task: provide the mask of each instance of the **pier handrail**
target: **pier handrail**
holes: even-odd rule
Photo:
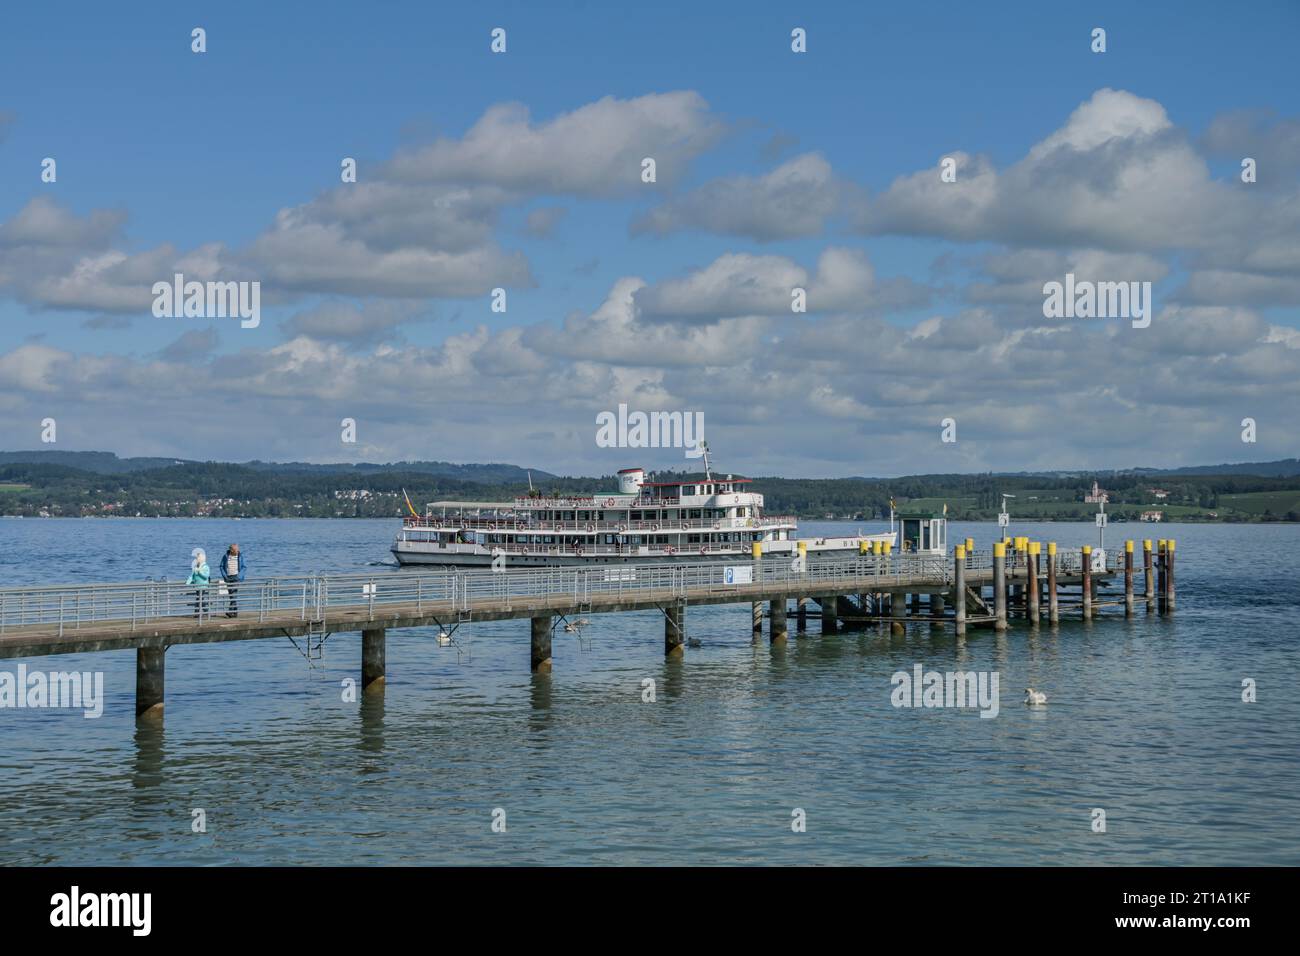
[[[865,555],[807,558],[802,565],[787,556],[771,556],[759,561],[747,560],[650,564],[613,564],[590,567],[508,568],[502,570],[408,569],[362,573],[315,574],[252,578],[228,586],[215,577],[205,589],[179,581],[151,580],[122,583],[51,585],[0,588],[0,635],[14,629],[47,626],[60,633],[98,622],[119,622],[133,630],[153,622],[193,617],[201,621],[219,620],[236,608],[240,617],[260,621],[290,615],[306,622],[325,624],[333,613],[364,611],[370,619],[394,606],[414,606],[418,614],[433,605],[457,612],[515,599],[572,595],[578,605],[598,594],[664,594],[679,598],[716,592],[782,587],[813,595],[848,587],[890,586],[906,583],[940,586],[951,585],[954,573],[952,556],[931,554]],[[1058,572],[1068,574],[1082,569],[1082,551],[1064,548],[1057,553]],[[967,557],[967,570],[987,570],[993,566],[990,552],[977,552]],[[1121,555],[1107,555],[1108,570],[1116,568]]]

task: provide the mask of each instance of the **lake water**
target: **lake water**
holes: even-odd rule
[[[133,651],[31,659],[30,669],[104,671],[104,716],[86,720],[79,711],[0,709],[0,864],[729,864],[1300,864],[1300,706],[1296,614],[1300,601],[1300,526],[1112,525],[1108,544],[1153,533],[1178,538],[1178,612],[1168,619],[1140,613],[1034,631],[1018,620],[1004,637],[976,629],[964,640],[914,624],[902,638],[871,631],[795,637],[784,646],[750,642],[749,606],[691,609],[687,628],[704,646],[666,662],[660,612],[595,616],[582,641],[557,629],[552,675],[530,675],[528,621],[467,625],[459,633],[469,652],[437,646],[428,628],[388,632],[386,693],[347,704],[340,683],[359,674],[359,634],[334,634],[310,666],[287,639],[173,648],[167,653],[166,726],[135,724]],[[215,559],[230,540],[241,543],[252,575],[361,568],[386,561],[396,521],[0,520],[0,585],[183,577],[196,544]],[[974,710],[894,708],[891,675],[919,663],[927,669],[997,671],[1002,708],[992,720]],[[1012,531],[1071,546],[1096,542],[1096,529],[1082,524],[1021,525]],[[949,534],[988,546],[996,527],[957,524]],[[1049,694],[1044,709],[1022,706],[1026,685]],[[849,530],[847,525],[808,522],[804,535]],[[1242,679],[1258,681],[1258,702],[1242,703]],[[191,832],[194,809],[206,811],[207,833]],[[642,702],[642,680],[656,681],[657,701]],[[1093,808],[1105,809],[1106,833],[1092,830]],[[795,808],[806,813],[806,833],[790,827]],[[495,808],[505,810],[505,833],[491,829]]]

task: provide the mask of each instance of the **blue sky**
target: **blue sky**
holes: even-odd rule
[[[91,3],[7,9],[0,47],[0,224],[0,357],[0,447],[35,448],[46,414],[60,421],[59,446],[203,458],[508,460],[566,472],[619,468],[638,453],[594,447],[594,414],[625,400],[635,407],[705,411],[710,442],[736,470],[835,475],[1005,468],[1151,465],[1291,456],[1299,273],[1291,253],[1300,158],[1293,52],[1300,7],[1292,3],[1000,4],[992,11],[954,2],[894,10],[853,3],[596,4],[374,5],[134,4],[126,11]],[[1028,288],[1089,267],[1099,280],[1154,279],[1158,322],[1144,339],[1120,322],[1048,330]],[[244,330],[226,320],[155,319],[133,296],[199,250],[213,277],[263,282],[263,324]],[[827,248],[850,253],[849,292],[795,318],[745,299],[744,290],[792,265],[813,273]],[[1005,187],[971,220],[898,185],[959,151]],[[600,157],[645,146],[645,117],[662,116],[669,165],[652,188],[601,165]],[[811,179],[783,201],[826,209],[803,228],[782,227],[784,205],[753,185],[789,163]],[[309,277],[294,252],[309,233],[275,226],[284,210],[347,240]],[[381,210],[353,208],[337,173],[342,156],[358,159],[360,187],[385,189]],[[728,268],[724,292],[684,309],[670,285]],[[414,291],[390,272],[446,254],[470,257]],[[644,282],[628,317],[598,317],[622,278]],[[466,148],[477,123],[514,103],[527,115]],[[1239,158],[1255,151],[1265,165],[1250,194],[1237,181]],[[338,281],[357,242],[375,254],[374,268]],[[518,131],[532,131],[539,153],[515,164]],[[340,446],[337,421],[356,416],[362,440]],[[510,295],[506,314],[490,311],[488,290],[500,283]],[[1262,422],[1256,446],[1239,441],[1243,416]],[[957,419],[959,441],[939,445],[939,418]],[[1117,201],[1094,216],[1077,205],[1096,193]],[[439,219],[435,209],[468,196],[472,209]],[[807,29],[808,53],[790,52],[791,28]],[[488,51],[493,27],[507,29],[507,53]],[[345,335],[313,315],[353,315]],[[574,149],[568,169],[546,167],[558,147]],[[40,182],[40,161],[57,158],[58,182]],[[192,27],[207,29],[207,53],[190,52]],[[1107,30],[1106,53],[1089,50],[1093,27]],[[188,387],[202,392],[202,414],[180,399]],[[654,452],[650,467],[680,464],[674,453]],[[1072,206],[1053,227],[1055,197]],[[1026,161],[1047,140],[1054,158]]]

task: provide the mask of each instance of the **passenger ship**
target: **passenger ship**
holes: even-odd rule
[[[647,481],[641,467],[618,472],[618,491],[581,496],[544,496],[533,493],[510,502],[441,501],[428,504],[425,514],[406,517],[391,549],[400,565],[490,566],[496,558],[499,566],[558,566],[751,560],[755,543],[760,543],[763,555],[792,555],[797,552],[797,520],[792,516],[765,515],[763,494],[744,490],[749,478],[713,476],[705,458],[705,477],[664,482]],[[893,533],[802,539],[809,554],[827,556],[857,554],[863,542],[894,541]]]

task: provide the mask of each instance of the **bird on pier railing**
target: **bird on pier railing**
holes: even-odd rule
[[[1047,702],[1047,695],[1042,692],[1036,691],[1032,688],[1026,688],[1026,697],[1024,703],[1028,705],[1045,705]]]

